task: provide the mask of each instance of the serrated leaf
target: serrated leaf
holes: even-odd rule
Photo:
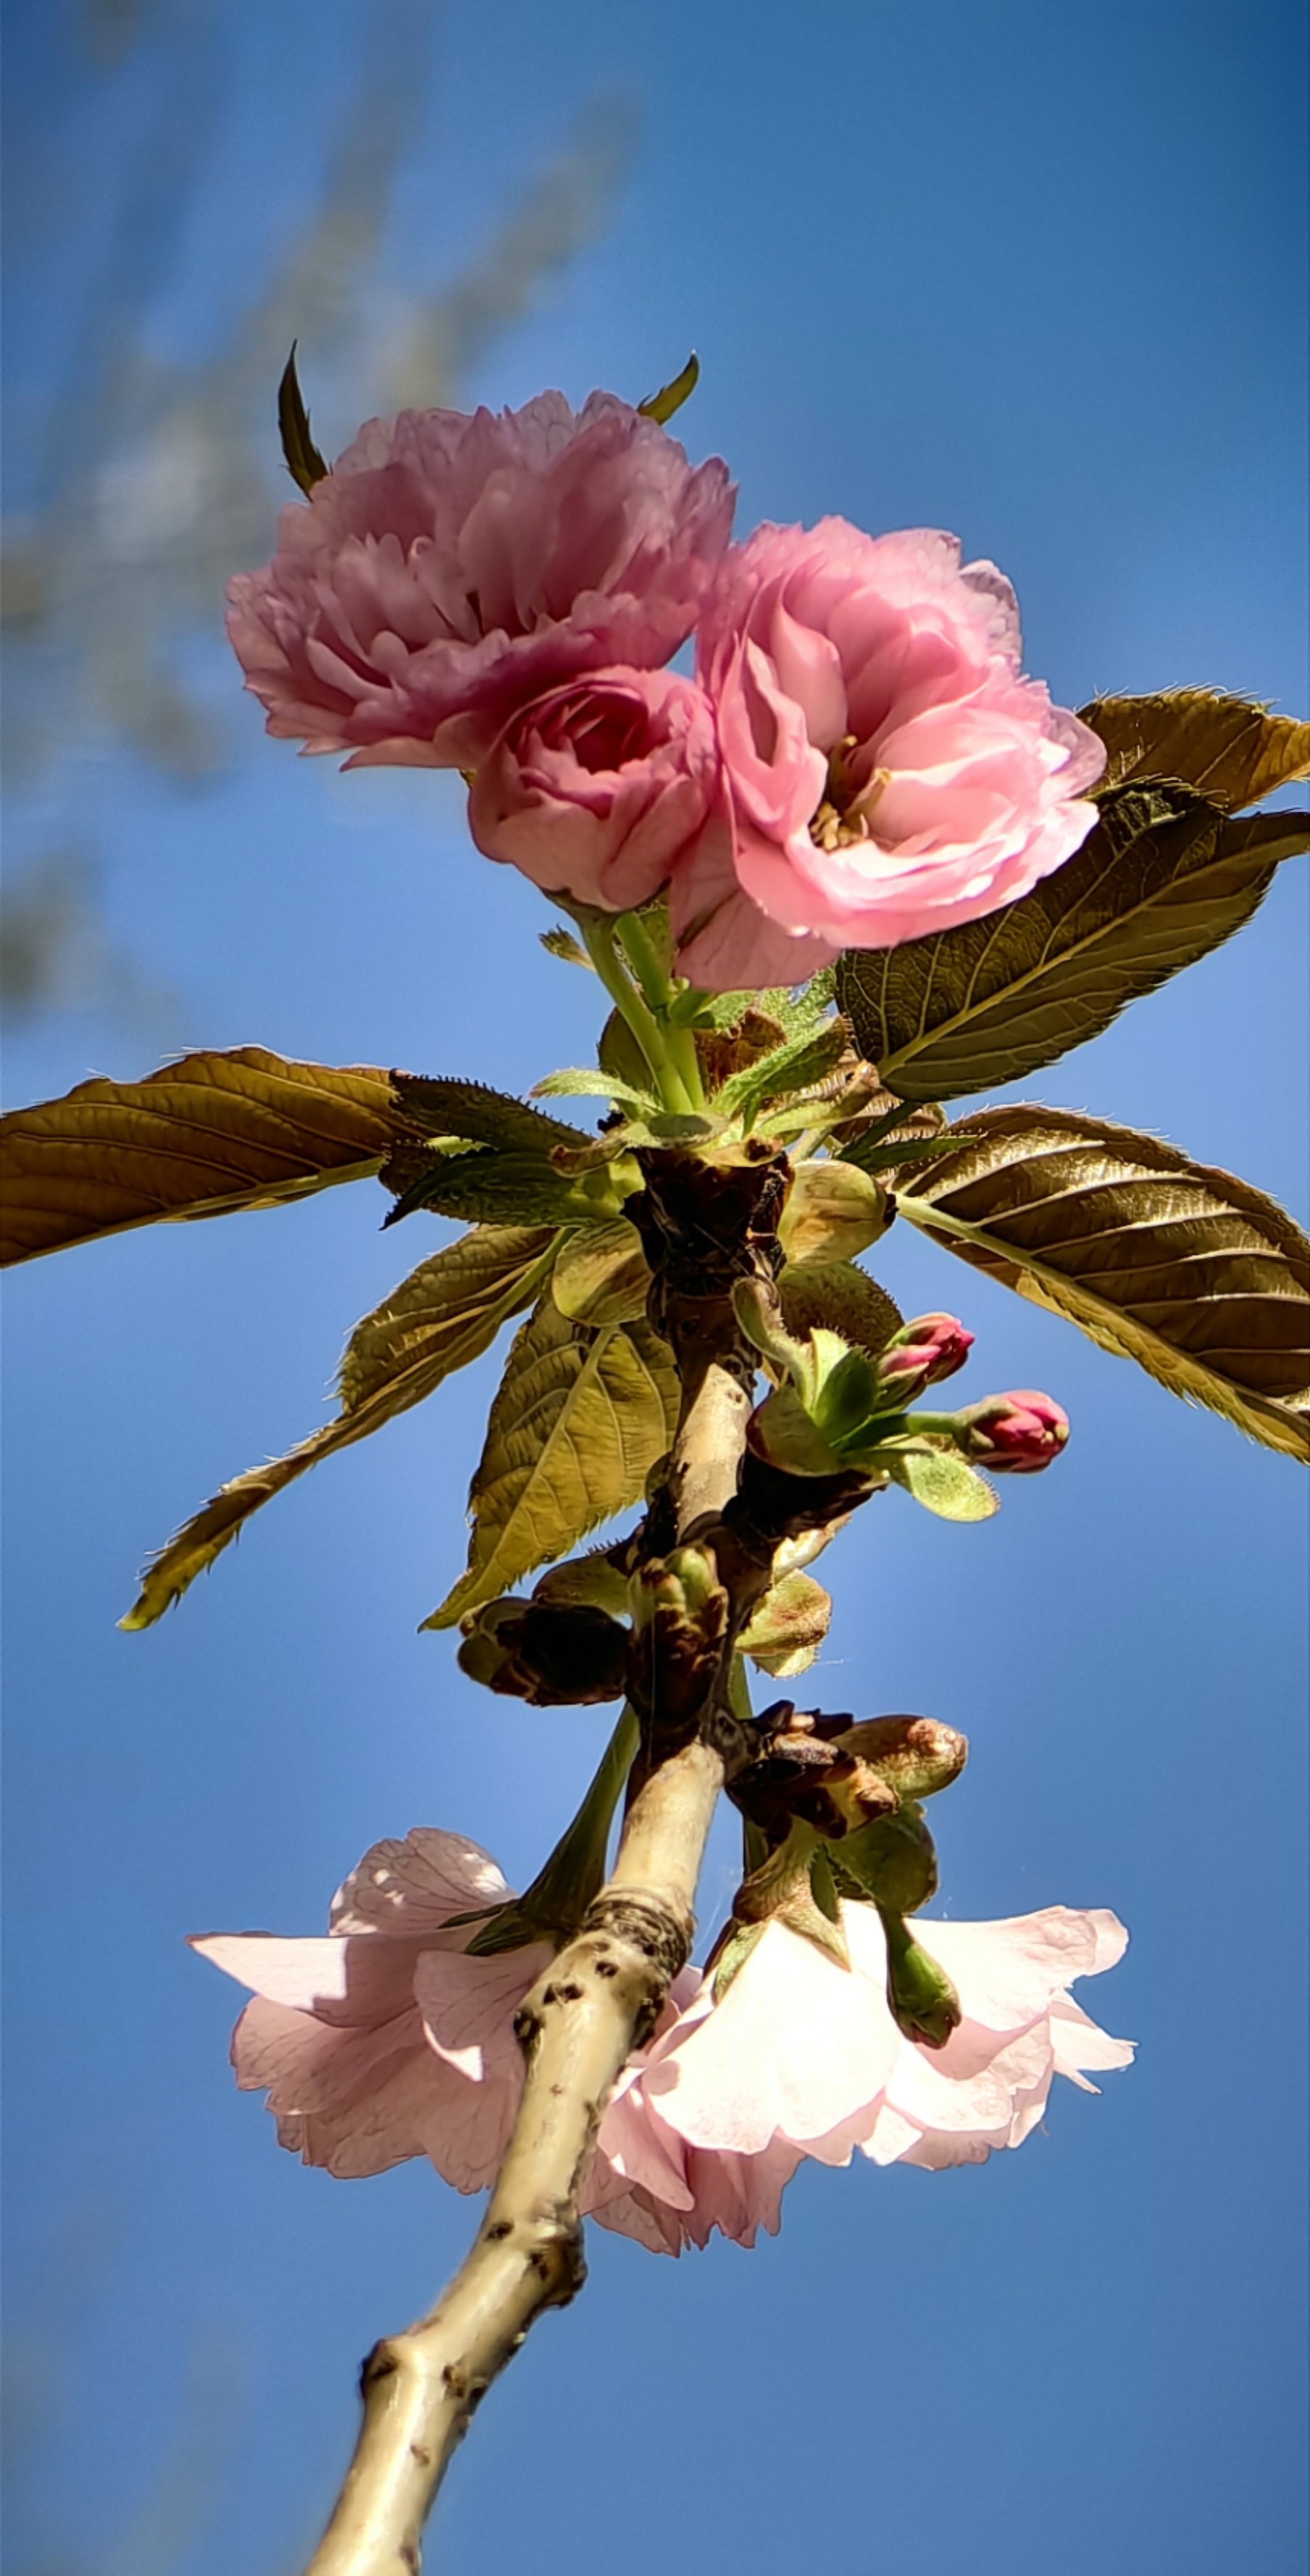
[[[81,1084],[63,1098],[15,1111],[0,1121],[0,1174],[4,1180],[0,1261],[10,1264],[145,1223],[207,1217],[289,1201],[343,1181],[371,1177],[409,1127],[386,1071],[368,1066],[337,1068],[290,1060],[259,1047],[193,1053],[134,1085],[99,1079]]]
[[[381,1176],[389,1187],[401,1183],[395,1204],[384,1221],[388,1227],[423,1207],[457,1220],[560,1225],[607,1219],[617,1213],[623,1197],[638,1184],[635,1166],[626,1181],[614,1178],[611,1157],[595,1171],[572,1175],[560,1173],[534,1155],[479,1146],[455,1155],[432,1150],[422,1159],[409,1147],[386,1165]]]
[[[293,341],[289,357],[279,384],[277,401],[279,430],[285,463],[292,478],[307,496],[328,473],[329,467],[312,439],[309,416],[299,385],[296,364],[297,343]]]
[[[599,1226],[581,1227],[566,1239],[552,1274],[552,1297],[560,1312],[570,1320],[596,1328],[635,1321],[644,1316],[652,1278],[636,1227],[621,1217]]]
[[[877,1357],[904,1321],[892,1299],[867,1273],[849,1261],[809,1260],[785,1264],[777,1284],[786,1330],[800,1341],[816,1329],[831,1331],[847,1343]]]
[[[651,1088],[640,1090],[597,1067],[566,1067],[550,1073],[534,1086],[534,1097],[603,1097],[622,1102],[642,1113],[658,1108],[658,1097]]]
[[[553,1118],[516,1097],[472,1081],[427,1078],[395,1070],[391,1077],[395,1096],[410,1125],[427,1138],[455,1138],[465,1142],[536,1154],[544,1159],[560,1144],[572,1146],[588,1141],[584,1131],[569,1122]]]
[[[1105,697],[1082,709],[1082,718],[1106,743],[1109,755],[1104,785],[1109,788],[1133,778],[1175,779],[1188,783],[1216,804],[1233,811],[1253,804],[1283,785],[1310,776],[1310,724],[1274,714],[1258,702],[1198,688],[1185,688],[1143,697]]]
[[[242,1474],[224,1487],[177,1532],[144,1572],[140,1596],[120,1625],[134,1631],[151,1626],[238,1534],[255,1511],[321,1460],[367,1436],[429,1395],[445,1378],[486,1350],[505,1321],[529,1304],[549,1272],[557,1237],[543,1229],[476,1228],[417,1267],[351,1334],[339,1369],[340,1414],[285,1455]]]
[[[697,354],[692,351],[682,370],[656,393],[637,405],[638,413],[661,424],[666,423],[690,396],[698,381],[700,370]]]
[[[998,1498],[989,1481],[958,1456],[946,1451],[926,1450],[884,1451],[881,1462],[906,1492],[935,1515],[955,1522],[978,1522],[992,1517],[1000,1507]]]
[[[471,1492],[473,1523],[468,1570],[425,1626],[444,1629],[539,1566],[564,1554],[596,1525],[640,1500],[649,1470],[670,1445],[676,1425],[680,1390],[670,1350],[643,1321],[593,1332],[571,1324],[548,1298],[520,1330],[510,1352]]]
[[[1232,1175],[1197,1163],[1161,1140],[1076,1113],[1022,1105],[973,1114],[959,1155],[909,1175],[897,1193],[897,1209],[973,1265],[1075,1323],[1103,1348],[1135,1360],[1170,1390],[1219,1411],[1263,1444],[1310,1461],[1310,1241],[1275,1201]]]
[[[1221,944],[1254,914],[1280,860],[1310,847],[1310,817],[1280,812],[1235,820],[1182,786],[1123,786],[1104,798],[1097,827],[1079,852],[1023,899],[973,924],[881,951],[847,951],[837,965],[838,997],[863,1051],[901,1098],[919,1100],[953,1098],[1018,1079],[1101,1032],[1124,1007]]]
[[[844,1160],[814,1159],[797,1164],[778,1231],[788,1262],[848,1260],[878,1240],[890,1221],[889,1200],[866,1173]]]

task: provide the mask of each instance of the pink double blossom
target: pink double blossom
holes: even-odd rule
[[[914,1923],[915,1934],[957,1985],[964,2019],[940,2051],[905,2040],[887,2008],[885,1943],[875,1908],[843,1903],[849,1970],[775,1919],[716,2006],[711,1982],[690,1968],[677,1980],[649,2045],[630,2060],[607,2108],[578,2200],[581,2210],[658,2252],[705,2244],[715,2230],[746,2246],[779,2226],[781,2194],[803,2157],[845,2165],[856,2147],[876,2163],[958,2164],[1019,2143],[1041,2117],[1055,2073],[1086,2086],[1086,2071],[1126,2064],[1132,2047],[1101,2032],[1069,1997],[1072,1981],[1114,1965],[1127,1939],[1113,1915],[1055,1909],[997,1924]],[[373,1847],[335,1898],[324,1939],[210,1935],[193,1946],[255,1993],[236,2026],[231,2054],[240,2086],[266,2090],[281,2144],[340,2176],[365,2175],[422,2154],[461,2191],[488,2187],[497,2172],[523,2087],[513,2013],[552,1953],[545,1944],[480,1958],[466,1952],[471,1927],[451,1918],[509,1897],[498,1868],[474,1843],[435,1830]]]
[[[542,889],[614,912],[638,906],[659,892],[696,843],[719,799],[720,768],[712,709],[698,686],[673,674],[617,667],[571,680],[527,704],[512,716],[478,768],[468,801],[471,837],[486,856],[515,865]]]
[[[882,947],[969,922],[1025,893],[1078,849],[1096,817],[1084,794],[1104,769],[1105,746],[1021,670],[1018,610],[1010,584],[990,562],[963,565],[957,539],[928,529],[871,537],[833,517],[811,530],[765,525],[725,557],[700,618],[697,671],[716,709],[733,816],[730,847],[712,843],[675,879],[670,898],[682,973],[706,988],[798,980],[844,947]]]
[[[306,500],[282,511],[273,561],[229,583],[229,633],[251,689],[266,706],[269,732],[318,752],[348,751],[348,766],[385,763],[473,767],[511,712],[552,685],[583,671],[621,664],[660,667],[691,632],[707,582],[729,538],[734,494],[721,459],[691,469],[683,448],[660,426],[609,394],[594,393],[576,416],[560,393],[546,391],[516,412],[411,411],[368,423]]]

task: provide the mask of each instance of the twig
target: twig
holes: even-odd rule
[[[487,2388],[546,2308],[567,2304],[585,2277],[577,2196],[608,2095],[633,2048],[648,2034],[692,1943],[695,1889],[715,1802],[726,1773],[722,1749],[700,1739],[683,1745],[648,1776],[629,1809],[614,1872],[571,1940],[528,1994],[515,2023],[528,2063],[519,2113],[488,2208],[468,2257],[435,2307],[409,2330],[377,2344],[363,2367],[364,2420],[340,2499],[306,2576],[417,2576],[423,2525],[447,2464]],[[671,1466],[679,1529],[701,1514],[721,1512],[735,1489],[748,1407],[727,1373],[711,1365],[688,1390]]]

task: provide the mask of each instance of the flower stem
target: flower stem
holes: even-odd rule
[[[676,989],[657,955],[639,914],[628,913],[618,916],[617,927],[619,941],[659,1027],[663,1043],[683,1085],[693,1111],[705,1107],[705,1096],[693,1030],[675,1023],[669,1016]]]
[[[687,1115],[695,1106],[658,1021],[621,963],[616,946],[616,917],[580,905],[574,912],[589,956],[602,984],[639,1045],[649,1067],[663,1106],[671,1112]]]
[[[497,1910],[467,1944],[469,1955],[490,1955],[550,1936],[572,1936],[604,1882],[607,1839],[618,1800],[639,1746],[639,1721],[627,1702],[578,1811],[529,1888]]]

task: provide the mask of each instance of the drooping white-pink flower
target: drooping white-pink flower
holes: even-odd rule
[[[837,518],[811,529],[765,525],[724,558],[698,628],[698,673],[716,709],[732,811],[730,847],[710,841],[675,881],[670,904],[683,973],[710,989],[798,979],[845,947],[883,947],[972,921],[1024,894],[1080,847],[1096,816],[1085,795],[1103,771],[1106,751],[1096,735],[1021,672],[1019,617],[1012,587],[991,563],[962,564],[958,540],[936,531],[913,530],[872,538]]]
[[[655,2250],[676,2254],[716,2232],[747,2246],[779,2227],[781,2194],[804,2157],[845,2165],[857,2146],[876,2163],[959,2164],[1022,2141],[1042,2115],[1055,2073],[1086,2087],[1086,2072],[1127,2064],[1132,2044],[1109,2038],[1073,2002],[1067,1987],[1116,1963],[1128,1937],[1112,1914],[1053,1908],[1011,1921],[973,1925],[914,1921],[915,1934],[956,1984],[964,2018],[941,2051],[906,2041],[886,2006],[886,1948],[875,1908],[846,1902],[840,1909],[852,1963],[848,1971],[775,1918],[716,2006],[712,1982],[690,1967],[676,1981],[649,2044],[631,2058],[606,2109],[578,2198],[581,2212]],[[463,2192],[494,2181],[521,2096],[524,2070],[513,2015],[553,1952],[543,1943],[479,1958],[466,1952],[472,1927],[451,1917],[506,1902],[510,1894],[494,1861],[463,1837],[422,1829],[373,1847],[337,1894],[325,1938],[212,1935],[192,1946],[255,1993],[236,2026],[231,2056],[242,2089],[266,2089],[281,2144],[341,2177],[370,2174],[421,2154]]]
[[[1086,2072],[1128,2064],[1133,2046],[1104,2034],[1074,2003],[1067,1989],[1079,1978],[1107,1970],[1121,1957],[1128,1936],[1112,1913],[1050,1908],[1029,1916],[980,1925],[913,1920],[914,1936],[956,1985],[963,2019],[943,2048],[935,2050],[905,2039],[886,2004],[886,1939],[875,1907],[843,1901],[839,1910],[851,1957],[849,1970],[775,1917],[716,2006],[707,1980],[672,2025],[664,2028],[629,2091],[628,2129],[644,2114],[662,2149],[672,2133],[691,2150],[747,2160],[780,2154],[845,2164],[856,2146],[877,2164],[901,2160],[934,2167],[982,2160],[995,2148],[1018,2145],[1041,2117],[1056,2073],[1088,2088]],[[640,2177],[647,2192],[656,2188],[654,2162]]]
[[[348,766],[384,763],[474,767],[514,708],[579,672],[623,664],[656,669],[686,639],[730,532],[734,494],[721,459],[694,469],[668,431],[609,394],[594,393],[576,415],[559,392],[542,393],[517,412],[412,411],[369,422],[307,499],[282,511],[273,561],[229,583],[229,633],[250,687],[267,709],[269,732],[319,752],[349,752]]]
[[[335,1895],[326,1937],[302,1939],[255,1934],[198,1937],[191,1946],[254,1992],[233,2034],[232,2061],[241,2089],[266,2089],[281,2144],[341,2177],[376,2173],[412,2156],[427,2155],[445,2179],[466,2192],[490,2185],[498,2168],[522,2091],[522,2057],[512,2029],[514,2011],[552,1953],[544,1944],[479,1958],[467,1955],[473,1924],[452,1926],[452,1917],[497,1906],[511,1895],[496,1864],[474,1842],[439,1830],[416,1829],[403,1839],[374,1845]]]

